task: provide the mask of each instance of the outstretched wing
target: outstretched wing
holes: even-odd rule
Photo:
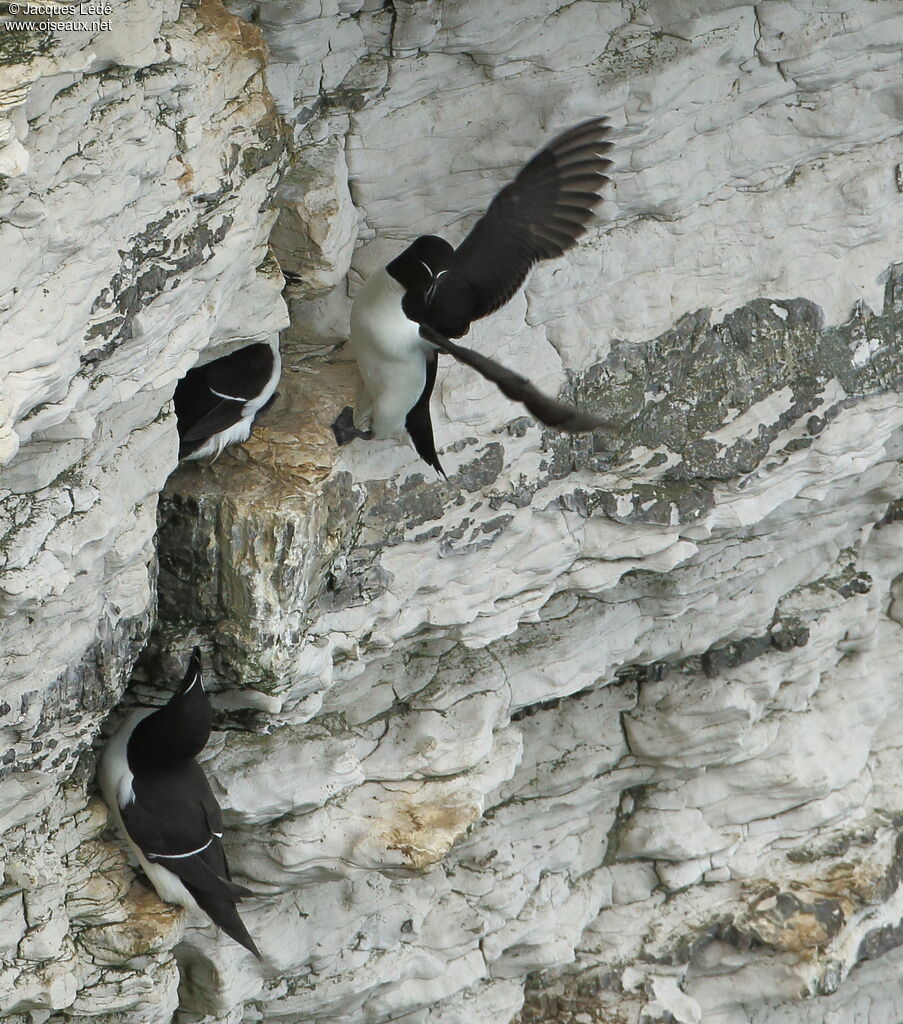
[[[610,128],[605,118],[593,118],[565,132],[536,154],[510,183],[495,196],[487,210],[455,252],[449,270],[438,279],[424,320],[446,338],[463,336],[472,321],[485,316],[504,305],[520,287],[531,267],[540,260],[562,255],[583,235],[601,198],[601,189],[610,180],[605,174],[613,164],[606,156],[613,146],[607,139]]]
[[[495,361],[473,350],[454,343],[425,324],[420,327],[420,335],[435,347],[474,369],[485,378],[493,383],[509,398],[524,405],[530,413],[546,425],[565,432],[574,433],[588,432],[601,427],[615,427],[614,422],[584,412],[571,405],[545,395],[532,385],[530,381]]]

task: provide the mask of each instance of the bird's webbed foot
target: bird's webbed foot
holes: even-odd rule
[[[345,407],[333,423],[332,427],[338,446],[343,446],[356,439],[370,440],[374,437],[372,431],[362,431],[354,425],[353,408]]]

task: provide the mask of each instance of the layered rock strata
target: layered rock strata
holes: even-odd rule
[[[140,70],[78,70],[77,87],[113,79],[141,110],[161,61],[173,104],[203,113],[172,144],[193,146],[199,198],[165,190],[161,171],[138,178],[171,240],[181,217],[207,226],[190,267],[148,250],[169,284],[81,267],[88,308],[106,287],[117,318],[89,386],[67,366],[75,349],[59,340],[62,397],[36,383],[29,401],[60,405],[61,422],[11,416],[19,453],[0,476],[6,500],[47,509],[52,533],[57,478],[39,474],[70,448],[104,475],[105,524],[73,554],[35,534],[33,562],[56,557],[84,590],[4,592],[14,636],[38,635],[47,678],[79,681],[78,714],[41,678],[37,655],[10,661],[46,718],[58,764],[17,761],[0,788],[9,810],[1,915],[12,922],[0,1003],[11,1020],[170,1021],[280,1021],[529,1024],[825,1021],[894,1024],[903,1001],[896,979],[903,904],[898,839],[901,610],[901,324],[899,119],[902,18],[898,4],[536,3],[529,8],[471,3],[235,3],[232,10],[258,26],[269,48],[266,83],[289,130],[293,161],[275,190],[281,136],[260,75],[260,35],[206,3],[152,23]],[[448,483],[393,441],[335,449],[328,422],[354,396],[355,372],[341,351],[351,295],[363,276],[423,230],[458,240],[491,195],[554,130],[601,112],[618,128],[618,168],[601,224],[569,258],[540,268],[507,309],[475,328],[471,343],[574,400],[617,417],[623,429],[576,440],[549,435],[461,367],[443,365],[432,408]],[[158,507],[158,620],[125,703],[154,698],[196,641],[205,647],[219,721],[205,761],[227,815],[230,862],[256,895],[241,911],[266,957],[261,966],[203,922],[166,908],[133,879],[90,794],[90,743],[148,629],[155,496],[174,464],[175,434],[167,402],[180,371],[244,338],[266,338],[281,325],[277,274],[264,260],[270,201],[280,212],[272,249],[293,276],[280,398],[244,447],[174,474]],[[45,83],[46,108],[10,120],[26,155],[70,116],[100,137],[131,139],[138,167],[165,155],[158,124],[130,133]],[[10,700],[10,746],[32,740],[36,726]],[[95,603],[127,578],[132,600],[110,598],[101,629]],[[81,450],[58,423],[82,425]],[[36,251],[58,253],[48,227]]]
[[[0,20],[0,100],[5,146],[0,153],[0,366],[0,658],[3,667],[0,712],[0,863],[5,874],[0,1016],[40,1021],[63,1009],[72,1018],[169,1021],[177,1003],[178,971],[170,950],[182,930],[179,918],[142,890],[128,898],[130,872],[117,845],[98,841],[105,811],[85,793],[93,775],[92,741],[120,696],[154,614],[156,509],[159,491],[176,464],[177,443],[170,401],[175,383],[197,359],[247,339],[270,339],[285,321],[280,272],[268,254],[269,200],[284,153],[284,133],[263,79],[264,45],[258,31],[231,15],[215,0],[189,6],[133,0],[116,6],[109,28],[91,32],[92,17],[67,19],[87,29],[28,32]]]
[[[265,1019],[504,1020],[518,1011],[529,978],[525,1020],[570,1020],[548,1014],[548,986],[560,986],[559,1005],[585,1013],[587,985],[597,1012],[725,1021],[764,1012],[757,991],[773,992],[775,1003],[834,992],[857,962],[894,946],[899,915],[895,724],[902,696],[895,671],[903,640],[892,584],[902,570],[897,500],[901,494],[899,277],[892,276],[881,316],[862,311],[840,328],[826,328],[808,302],[757,300],[713,326],[697,315],[648,345],[621,344],[573,385],[583,403],[607,402],[630,424],[609,450],[549,436],[516,417],[495,434],[462,447],[448,484],[420,471],[378,481],[335,469],[322,388],[345,381],[345,367],[287,356],[282,402],[234,461],[179,471],[162,501],[159,645],[170,652],[201,637],[217,652],[224,745],[211,761],[232,828],[231,858],[261,896],[245,915],[269,959],[254,983],[253,1004]],[[224,1013],[216,998],[249,970],[239,951],[206,941],[204,980],[192,989],[195,1009]],[[529,486],[520,471],[532,443],[537,463]],[[855,359],[863,336],[875,341],[869,362]],[[743,363],[743,382],[724,369]]]

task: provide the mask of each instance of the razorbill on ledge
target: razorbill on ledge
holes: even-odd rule
[[[174,400],[180,444],[179,460],[199,459],[211,455],[217,457],[227,445],[248,440],[255,417],[273,400],[281,371],[281,359],[278,347],[263,343],[254,343],[204,365],[192,368],[175,388]]]
[[[364,384],[355,409],[345,408],[332,426],[340,446],[356,438],[383,438],[406,430],[420,458],[444,475],[434,443],[429,403],[436,377],[438,352],[446,352],[497,385],[507,397],[522,403],[542,423],[567,432],[584,432],[610,423],[542,394],[526,379],[477,352],[450,342],[468,332],[471,322],[496,311],[513,297],[535,262],[563,255],[584,234],[608,180],[609,126],[605,118],[594,118],[569,129],[533,156],[513,180],[494,197],[487,210],[456,250],[439,236],[421,235],[396,258],[370,275],[355,298],[351,313],[350,344]]]
[[[236,904],[252,892],[232,882],[221,839],[223,832],[221,812],[205,775],[194,758],[205,747],[211,731],[212,710],[203,686],[199,648],[195,648],[182,684],[163,708],[140,708],[130,713],[105,746],[99,772],[100,787],[116,822],[136,854],[145,873],[163,900],[206,913],[215,924],[260,959],[261,954],[237,913]]]

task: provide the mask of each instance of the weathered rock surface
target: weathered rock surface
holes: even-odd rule
[[[893,277],[883,315],[859,314],[841,328],[823,328],[805,301],[756,301],[713,327],[697,316],[648,345],[621,345],[577,383],[577,394],[628,409],[633,396],[661,392],[625,432],[614,455],[540,435],[536,428],[469,445],[448,484],[414,472],[402,483],[334,472],[322,388],[345,379],[342,364],[299,362],[288,349],[282,402],[233,461],[181,469],[164,494],[161,523],[161,648],[175,651],[201,637],[216,651],[225,734],[214,758],[221,800],[231,811],[233,861],[262,896],[246,915],[270,959],[253,997],[267,1019],[445,1019],[460,996],[462,1018],[498,1020],[518,1009],[524,975],[598,971],[601,1002],[630,1007],[729,1021],[759,1008],[758,988],[790,998],[833,991],[899,915],[896,764],[880,752],[902,698],[896,671],[903,633],[888,613],[903,531],[891,504],[901,489],[899,384],[903,368]],[[508,453],[533,437],[538,465],[528,488],[506,476]],[[855,365],[863,326],[876,343],[872,361]],[[217,988],[238,969],[227,949],[219,954]],[[351,929],[371,957],[344,962]],[[285,973],[307,978],[304,995],[285,996]],[[655,459],[645,435],[669,439]],[[215,1007],[212,994],[196,987],[197,1006]],[[749,373],[740,381],[722,369],[742,362]],[[332,954],[319,922],[333,922]],[[526,574],[530,593],[509,598]]]
[[[903,1002],[897,976],[903,917],[900,756],[903,634],[903,276],[899,264],[903,11],[897,2],[563,4],[230,2],[238,23],[214,3],[160,11],[130,0],[128,33],[98,36],[95,57],[61,39],[47,52],[9,55],[19,87],[10,117],[0,228],[28,250],[29,288],[4,296],[3,349],[18,360],[1,393],[10,419],[0,507],[15,526],[3,572],[7,776],[0,781],[5,872],[0,898],[0,1013],[19,1024],[46,1019],[142,1024],[176,1021],[450,1024],[726,1024],[824,1021],[896,1024]],[[463,368],[443,365],[432,408],[448,483],[392,440],[336,450],[328,423],[354,397],[355,371],[341,351],[350,298],[362,277],[421,230],[459,239],[496,188],[557,128],[605,112],[619,129],[615,182],[600,225],[570,258],[537,269],[523,294],[472,333],[473,345],[623,423],[623,430],[575,440],[550,435]],[[205,759],[227,816],[230,863],[255,894],[242,911],[266,958],[261,965],[202,921],[165,906],[135,882],[88,786],[91,744],[146,636],[156,595],[159,613],[126,701],[157,699],[196,641],[205,647],[219,720]],[[153,512],[176,451],[168,400],[177,377],[197,359],[282,326],[278,270],[263,257],[277,207],[273,249],[292,275],[280,399],[246,445],[174,474],[160,499],[154,588]],[[265,81],[290,132],[294,163],[275,191],[283,137],[263,82],[260,30],[269,48]]]
[[[215,0],[189,6],[133,0],[117,5],[109,31],[25,32],[4,26],[0,39],[0,105],[8,140],[0,155],[0,366],[0,660],[2,675],[0,714],[0,858],[11,895],[0,914],[11,915],[0,971],[0,1014],[64,1011],[76,1017],[106,1014],[144,1022],[171,1020],[179,974],[170,950],[179,937],[160,901],[123,902],[130,875],[116,846],[96,839],[106,816],[93,802],[91,830],[80,826],[100,723],[118,701],[154,612],[156,507],[159,491],[176,463],[176,436],[170,402],[175,383],[202,353],[247,338],[270,338],[284,323],[280,273],[265,248],[274,215],[267,208],[284,146],[283,130],[262,78],[264,47],[259,32],[230,14]]]

